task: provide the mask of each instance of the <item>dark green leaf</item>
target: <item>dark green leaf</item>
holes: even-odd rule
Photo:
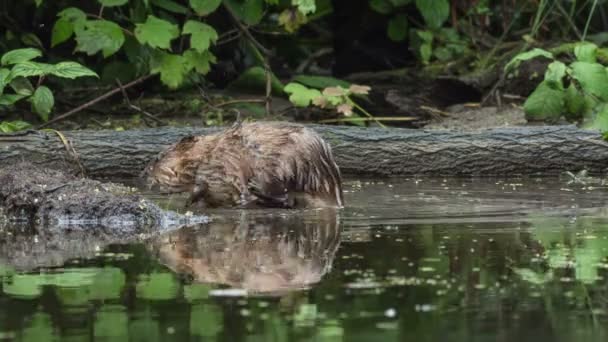
[[[77,29],[83,26],[86,20],[86,14],[81,10],[74,7],[70,7],[65,9],[58,13],[58,17],[62,18],[67,20],[74,25],[72,28]]]
[[[120,26],[113,22],[104,20],[92,20],[86,22],[83,29],[76,31],[77,46],[75,50],[84,52],[92,56],[100,51],[102,51],[104,57],[109,57],[118,51],[124,43],[125,38]]]
[[[577,119],[582,117],[585,108],[585,104],[584,95],[580,92],[578,90],[574,84],[570,84],[570,86],[566,89],[565,98],[565,102],[567,111],[566,115],[568,119]]]
[[[388,23],[387,34],[390,39],[394,41],[402,41],[406,39],[408,32],[408,22],[407,18],[405,14],[398,14],[391,18]]]
[[[185,24],[183,28],[183,34],[191,34],[190,47],[200,52],[203,52],[209,49],[210,44],[216,42],[218,38],[217,32],[210,26],[204,23],[192,20],[188,20]]]
[[[10,82],[10,70],[6,68],[0,68],[0,94],[2,94],[6,85]]]
[[[256,66],[248,69],[240,75],[238,79],[231,83],[229,87],[238,88],[243,88],[260,91],[265,89],[266,85],[266,73],[263,67]],[[271,84],[272,92],[276,94],[283,94],[283,85],[279,79],[273,74],[271,74]]]
[[[34,88],[30,81],[27,78],[23,77],[10,78],[10,75],[9,77],[10,81],[9,85],[14,92],[19,95],[28,96],[32,95],[34,91]]]
[[[151,3],[156,6],[171,12],[179,14],[187,14],[188,10],[188,8],[174,1],[168,0],[150,0],[150,4]]]
[[[170,49],[170,45],[171,41],[179,36],[179,27],[167,21],[163,20],[151,15],[149,15],[146,22],[142,24],[136,24],[135,35],[139,42],[143,44],[147,44],[152,47],[164,49]]]
[[[223,0],[224,5],[239,19],[249,25],[253,25],[258,24],[261,20],[263,16],[264,12],[264,0]]]
[[[108,7],[120,6],[124,5],[128,3],[128,0],[98,0],[103,6]]]
[[[211,13],[212,13],[218,8],[222,1],[220,0],[189,0],[190,5],[197,15],[201,16],[205,16],[210,14]]]
[[[393,6],[389,0],[370,0],[369,3],[370,7],[375,11],[382,14],[388,14],[392,12],[393,8]]]
[[[69,39],[72,35],[74,31],[73,29],[73,25],[68,19],[64,18],[59,18],[55,23],[52,30],[51,41],[51,48]]]
[[[54,105],[54,99],[53,95],[51,91],[48,87],[44,86],[39,86],[31,97],[30,100],[32,104],[32,110],[39,115],[39,116],[44,122],[48,121],[50,113]]]
[[[564,91],[553,87],[547,82],[543,81],[528,98],[524,104],[524,110],[526,114],[526,118],[529,120],[557,120],[564,112],[565,108],[564,103],[565,95]]]
[[[21,36],[21,40],[24,45],[29,46],[35,47],[39,48],[44,49],[44,46],[40,39],[35,34],[31,33],[26,33]]]
[[[26,95],[14,94],[3,94],[1,95],[0,96],[0,106],[8,106],[12,105],[16,102],[26,97]]]
[[[422,15],[427,25],[432,29],[439,29],[448,18],[450,11],[450,5],[448,0],[416,0],[416,5],[418,9]]]
[[[93,71],[85,67],[78,63],[69,61],[67,62],[61,62],[57,64],[51,69],[50,73],[55,76],[64,78],[73,79],[80,77],[89,76],[98,77],[98,75]]]
[[[42,54],[40,50],[33,48],[25,48],[19,49],[12,50],[4,54],[0,60],[1,65],[9,65],[29,61],[35,58],[42,56]]]

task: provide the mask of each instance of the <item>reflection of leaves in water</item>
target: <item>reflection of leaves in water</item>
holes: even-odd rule
[[[105,299],[119,299],[123,288],[125,284],[125,274],[121,269],[114,267],[104,267],[96,275],[93,282],[90,286],[90,299],[104,300]]]
[[[187,301],[192,303],[192,302],[203,299],[207,299],[209,296],[209,291],[211,290],[211,286],[207,284],[193,284],[184,286],[184,296]]]
[[[37,297],[41,294],[41,290],[39,282],[40,278],[34,275],[15,275],[5,280],[2,288],[4,293],[15,297],[32,299]]]
[[[542,273],[538,273],[530,269],[526,268],[515,268],[513,271],[525,281],[535,285],[542,285],[552,280],[553,276],[553,272]]]
[[[21,337],[21,341],[50,341],[57,340],[53,338],[53,332],[52,323],[49,315],[45,313],[36,313],[31,319],[30,323],[27,328],[25,328]]]
[[[148,275],[141,275],[136,287],[137,297],[139,298],[153,300],[168,300],[176,297],[180,287],[172,273],[163,272],[165,273],[152,273]]]
[[[190,326],[191,335],[207,337],[213,337],[223,330],[223,324],[224,326],[222,311],[219,306],[212,304],[196,304],[191,307]]]
[[[148,312],[147,312],[142,315],[144,317],[138,317],[135,319],[131,319],[129,323],[129,327],[130,341],[144,341],[148,342],[157,341],[161,341],[160,330],[158,321]]]
[[[124,307],[117,305],[105,305],[97,313],[94,328],[94,336],[97,338],[111,338],[115,341],[115,338],[122,337],[127,341],[128,335],[128,317]]]

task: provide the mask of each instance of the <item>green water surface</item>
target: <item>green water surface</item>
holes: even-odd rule
[[[24,242],[22,252],[0,244],[0,340],[33,341],[334,341],[605,341],[608,336],[608,189],[601,183],[585,184],[556,179],[395,179],[380,181],[348,181],[345,186],[346,208],[337,211],[227,210],[211,212],[214,222],[206,226],[191,227],[138,242],[81,242],[82,250],[47,245],[35,259],[29,253],[49,241]],[[154,197],[161,205],[179,207],[173,199]]]

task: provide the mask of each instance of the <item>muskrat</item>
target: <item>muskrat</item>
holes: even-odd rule
[[[301,125],[282,122],[238,123],[219,133],[203,136],[188,136],[159,154],[160,155],[145,168],[143,175],[149,185],[160,187],[161,192],[190,192],[188,204],[206,207],[273,207],[288,208],[343,207],[343,199],[340,170],[334,160],[330,146],[315,132]]]

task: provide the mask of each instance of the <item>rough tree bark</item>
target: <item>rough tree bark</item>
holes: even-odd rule
[[[527,127],[500,128],[466,132],[320,126],[309,126],[322,134],[333,147],[339,165],[345,174],[390,176],[395,175],[476,175],[480,176],[530,174],[554,175],[564,171],[574,171],[586,169],[592,173],[605,172],[608,165],[608,142],[604,141],[598,132],[579,129],[573,126]],[[136,177],[147,162],[165,147],[188,135],[195,134],[209,134],[219,130],[215,128],[168,128],[162,128],[119,132],[106,130],[100,131],[76,131],[64,133],[78,155],[89,177]],[[43,165],[74,164],[73,158],[56,132],[29,132],[10,135],[0,135],[0,163],[4,164],[24,160]]]

